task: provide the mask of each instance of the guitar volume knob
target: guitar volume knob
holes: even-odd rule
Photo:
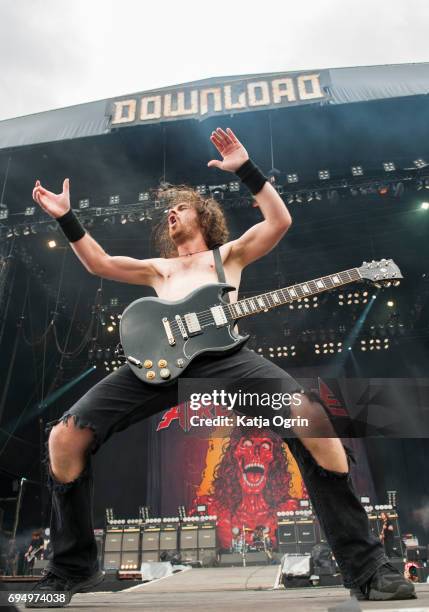
[[[152,367],[153,363],[151,360],[147,359],[146,359],[143,364],[145,368],[150,369]]]
[[[167,379],[170,377],[171,373],[169,369],[167,368],[162,368],[159,373],[162,379]]]
[[[164,359],[160,359],[158,362],[158,366],[161,368],[165,368],[167,365],[167,361]]]
[[[153,370],[149,370],[146,374],[146,378],[149,380],[153,380],[156,376],[156,374]]]

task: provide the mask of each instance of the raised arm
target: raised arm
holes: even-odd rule
[[[71,247],[88,272],[103,278],[127,283],[154,286],[159,275],[156,259],[148,259],[140,260],[128,257],[116,256],[110,256],[104,250],[86,231],[80,239],[70,243]],[[63,190],[61,194],[55,194],[43,188],[38,180],[33,190],[33,198],[41,207],[46,212],[53,218],[58,219],[70,211],[69,179],[65,179],[63,183]]]
[[[272,185],[267,181],[255,197],[256,201],[254,206],[258,206],[261,210],[264,220],[253,226],[237,239],[231,242],[231,248],[230,257],[235,260],[243,267],[265,255],[274,248],[290,227],[292,219],[282,199]],[[212,134],[210,139],[222,156],[224,160],[211,160],[208,165],[227,171],[236,172],[249,158],[247,151],[234,134],[228,127],[225,133],[220,127]]]

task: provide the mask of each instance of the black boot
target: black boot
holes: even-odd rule
[[[416,598],[415,588],[413,583],[405,578],[392,564],[386,563],[378,568],[371,578],[361,586],[350,589],[350,595],[359,600],[370,600],[377,601],[411,599]]]
[[[104,580],[104,572],[98,571],[89,577],[62,578],[50,572],[49,572],[37,582],[32,591],[32,597],[30,601],[31,594],[26,603],[26,608],[46,608],[63,607],[69,604],[74,593],[81,592],[86,592],[91,590]]]

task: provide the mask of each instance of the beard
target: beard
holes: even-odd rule
[[[177,220],[175,225],[169,228],[169,234],[172,241],[177,246],[189,239],[192,239],[197,233],[199,228],[197,224],[195,223],[184,225]]]

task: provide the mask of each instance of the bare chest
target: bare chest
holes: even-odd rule
[[[182,299],[195,289],[206,284],[220,282],[216,270],[212,253],[201,256],[196,255],[177,258],[165,261],[162,277],[162,280],[155,289],[159,297],[170,301]],[[226,281],[238,288],[240,280],[240,274],[229,269],[228,265],[224,266]],[[237,292],[230,292],[231,300],[235,301]]]

